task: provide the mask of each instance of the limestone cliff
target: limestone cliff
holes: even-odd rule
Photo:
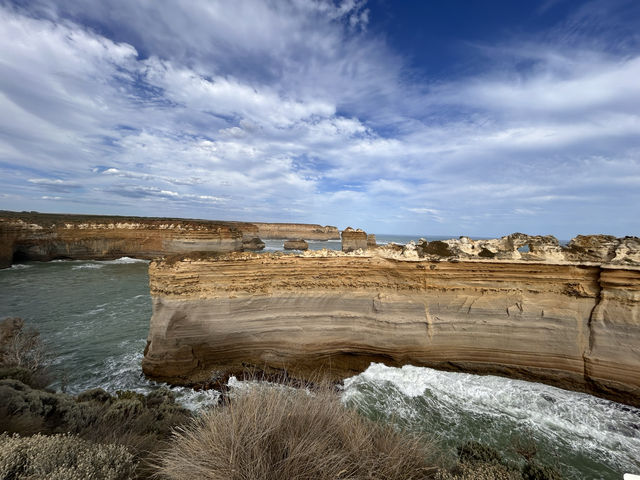
[[[338,378],[364,370],[372,360],[394,365],[410,364],[483,373],[494,373],[546,382],[595,394],[640,406],[640,266],[625,265],[503,261],[492,259],[440,261],[418,256],[415,247],[402,254],[382,248],[357,255],[332,251],[312,252],[296,255],[232,253],[214,258],[174,258],[150,263],[150,284],[154,310],[142,368],[148,377],[179,383],[203,382],[218,370],[234,370],[248,364],[267,369],[285,369],[302,376],[320,367]]]
[[[293,239],[297,238],[307,240],[327,240],[340,239],[340,233],[336,226],[323,226],[315,224],[279,223],[272,223],[252,222],[258,229],[258,236],[263,239]]]
[[[264,249],[264,244],[260,238],[303,238],[313,240],[340,239],[340,234],[336,227],[311,224],[273,223],[258,223],[165,218],[107,216],[0,211],[0,268],[9,267],[14,259],[47,261],[58,258],[79,259],[109,259],[125,256],[149,259],[168,254],[198,251],[223,252]]]
[[[153,258],[167,254],[197,251],[229,252],[242,250],[244,232],[258,231],[254,225],[237,222],[225,222],[163,218],[128,217],[56,214],[24,213],[0,211],[0,268],[10,266],[14,258],[45,261],[58,258],[79,259],[111,259],[123,256],[143,258]]]
[[[350,252],[358,250],[366,250],[368,247],[368,237],[367,233],[360,229],[355,229],[348,227],[341,232],[341,248],[343,252]]]

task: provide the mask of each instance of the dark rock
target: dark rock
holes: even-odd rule
[[[294,239],[292,240],[288,240],[284,242],[284,249],[287,250],[308,250],[308,244],[305,240],[301,239]]]
[[[251,251],[255,251],[262,250],[265,248],[265,244],[261,239],[257,237],[256,237],[251,238],[246,240],[243,240],[242,246],[245,251],[249,250]]]

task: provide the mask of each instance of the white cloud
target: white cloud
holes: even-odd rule
[[[32,7],[0,7],[0,176],[5,208],[47,210],[48,193],[59,192],[95,212],[261,220],[302,221],[392,229],[413,233],[496,234],[522,229],[522,221],[544,233],[567,229],[567,219],[589,217],[593,224],[620,234],[639,228],[640,128],[640,56],[634,53],[617,54],[588,45],[518,41],[473,50],[497,58],[475,76],[431,82],[410,76],[403,58],[367,29],[370,13],[364,1],[217,2],[177,1],[159,8],[151,3],[120,0],[58,3],[36,0]],[[62,207],[77,209],[79,204],[61,203]],[[110,32],[111,39],[97,32]]]

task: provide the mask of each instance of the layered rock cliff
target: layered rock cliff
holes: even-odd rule
[[[302,238],[317,240],[340,239],[340,234],[336,227],[311,224],[273,223],[254,223],[230,221],[218,221],[166,218],[106,216],[0,211],[0,269],[11,265],[13,259],[46,261],[59,258],[78,259],[109,259],[125,256],[151,259],[162,255],[195,251],[223,252],[264,249],[264,244],[260,238]]]
[[[323,241],[328,240],[340,239],[340,233],[336,226],[323,226],[315,224],[279,223],[270,223],[252,222],[258,229],[258,236],[263,239],[293,239],[297,238],[307,240],[319,240]]]
[[[243,250],[243,237],[257,231],[257,227],[239,222],[224,222],[162,218],[43,214],[33,213],[0,212],[0,268],[10,266],[13,259],[46,261],[58,258],[79,259],[110,259],[126,256],[150,259],[167,254],[197,251],[229,252]]]
[[[588,392],[640,406],[640,267],[593,263],[502,261],[492,259],[440,261],[430,257],[420,258],[415,247],[402,254],[382,248],[361,255],[327,251],[290,255],[233,253],[211,258],[175,258],[150,263],[150,283],[154,309],[142,368],[147,376],[176,383],[189,383],[207,380],[217,371],[239,369],[248,364],[265,369],[283,369],[301,377],[319,368],[339,378],[364,370],[372,360],[393,365],[409,364],[482,373],[493,373],[540,381]]]

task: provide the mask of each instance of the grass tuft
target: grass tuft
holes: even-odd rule
[[[315,386],[311,389],[297,389],[286,386],[267,386],[259,384],[236,393],[225,400],[223,405],[205,413],[190,424],[175,431],[169,448],[157,456],[158,478],[175,480],[208,479],[268,480],[388,479],[431,479],[437,470],[431,465],[434,455],[429,443],[418,437],[395,430],[392,426],[377,423],[367,419],[342,404],[338,395],[331,386]]]

